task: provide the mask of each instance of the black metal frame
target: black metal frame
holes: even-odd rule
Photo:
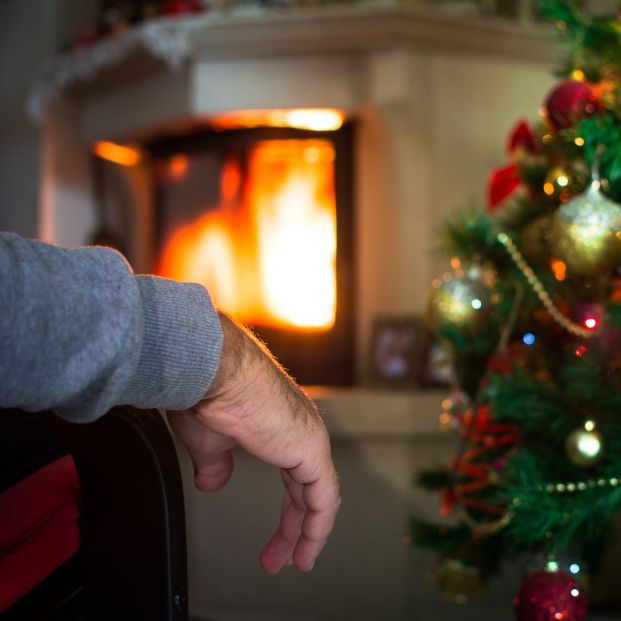
[[[211,129],[195,129],[192,133],[163,137],[153,140],[145,146],[154,158],[164,158],[181,153],[188,154],[215,150],[227,153],[236,152],[243,154],[251,143],[266,140],[307,139],[326,139],[335,146],[335,189],[337,220],[337,307],[334,327],[325,331],[283,329],[260,325],[250,327],[264,341],[279,360],[299,382],[304,384],[349,385],[354,384],[354,351],[356,320],[355,305],[355,273],[353,167],[353,126],[350,121],[335,131],[314,131],[291,128],[279,128],[265,127],[219,131]],[[160,192],[156,191],[154,222],[156,249],[163,245],[162,201]],[[158,187],[154,173],[154,187]]]

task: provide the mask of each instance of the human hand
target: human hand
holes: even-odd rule
[[[331,531],[340,503],[340,482],[332,462],[328,434],[315,405],[295,384],[256,338],[225,315],[221,314],[224,341],[219,371],[204,399],[189,410],[167,413],[170,425],[189,451],[194,464],[196,486],[203,491],[216,491],[225,485],[233,471],[232,447],[238,445],[261,460],[280,468],[285,492],[278,529],[263,549],[260,558],[261,567],[268,573],[276,573],[285,565],[292,563],[303,572],[311,570]]]

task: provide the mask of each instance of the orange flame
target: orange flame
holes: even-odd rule
[[[295,140],[267,140],[254,145],[249,154],[246,178],[243,184],[239,164],[231,158],[225,163],[221,178],[221,203],[197,220],[177,229],[167,241],[158,270],[159,275],[187,281],[200,282],[208,288],[218,306],[244,322],[276,326],[292,326],[309,329],[327,329],[334,324],[336,307],[336,212],[333,171],[334,149],[329,141],[310,139]]]
[[[101,158],[123,166],[134,166],[140,162],[142,158],[142,154],[140,150],[136,148],[122,145],[117,143],[106,141],[99,141],[94,143],[93,148],[94,153]]]
[[[219,130],[259,127],[291,127],[316,131],[336,131],[342,126],[345,119],[344,113],[340,110],[328,108],[318,108],[316,109],[280,109],[258,110],[244,110],[227,112],[219,115],[211,120],[212,127]]]

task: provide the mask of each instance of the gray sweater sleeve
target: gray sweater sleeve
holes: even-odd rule
[[[150,276],[134,276],[121,255],[106,248],[64,249],[0,232],[0,407],[16,407],[31,411],[49,409],[70,420],[89,421],[99,417],[114,405],[124,404],[182,410],[193,405],[205,394],[218,368],[222,344],[222,333],[217,313],[206,290],[199,285],[182,283]]]

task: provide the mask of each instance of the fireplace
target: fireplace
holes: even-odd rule
[[[206,285],[217,306],[248,326],[266,343],[281,363],[301,384],[350,385],[354,382],[354,344],[355,332],[352,167],[352,126],[338,110],[295,110],[231,112],[184,128],[156,133],[143,141],[133,154],[114,144],[95,148],[99,178],[112,175],[123,154],[130,166],[138,156],[147,160],[153,187],[153,272],[159,276]],[[97,187],[105,187],[111,180],[100,179]]]
[[[291,144],[301,140],[319,160],[326,140],[334,150],[334,204],[337,241],[333,284],[319,288],[335,293],[336,306],[320,326],[306,316],[301,325],[283,328],[271,318],[248,316],[245,309],[229,305],[230,297],[221,286],[218,303],[252,325],[303,383],[349,384],[355,367],[354,385],[370,385],[369,358],[374,325],[378,317],[420,314],[430,281],[439,268],[429,249],[438,222],[463,196],[454,196],[453,187],[469,187],[467,181],[484,177],[485,172],[462,165],[475,162],[456,147],[462,124],[446,125],[453,86],[453,63],[439,53],[453,32],[398,5],[391,8],[345,7],[337,11],[309,10],[260,18],[225,16],[153,25],[166,31],[164,40],[131,31],[117,40],[134,46],[102,60],[101,49],[86,49],[55,62],[34,91],[32,110],[45,110],[42,159],[41,237],[70,247],[88,242],[103,219],[97,203],[108,205],[108,231],[129,241],[125,250],[136,272],[165,272],[161,262],[171,236],[204,217],[221,223],[235,221],[248,179],[253,175],[252,151],[263,139]],[[106,183],[94,183],[87,153],[100,140],[131,148],[119,157],[130,165],[105,164]],[[342,111],[348,121],[339,129],[303,129],[295,120],[301,109]],[[171,196],[190,189],[185,182],[196,173],[203,196],[173,210]],[[180,45],[170,47],[182,56],[172,69],[148,46],[154,41],[178,41]],[[434,54],[419,51],[417,33],[429,34]],[[487,31],[478,31],[471,44],[487,49],[490,43]],[[237,206],[225,217],[214,208],[227,200]],[[267,111],[250,119],[237,111]],[[85,63],[94,68],[92,77],[84,77]],[[482,110],[477,99],[468,110]],[[227,225],[224,247],[231,246]],[[438,166],[440,159],[451,162],[445,169]],[[224,280],[224,266],[214,276]],[[244,280],[238,274],[228,282]],[[289,268],[282,258],[275,263]]]

